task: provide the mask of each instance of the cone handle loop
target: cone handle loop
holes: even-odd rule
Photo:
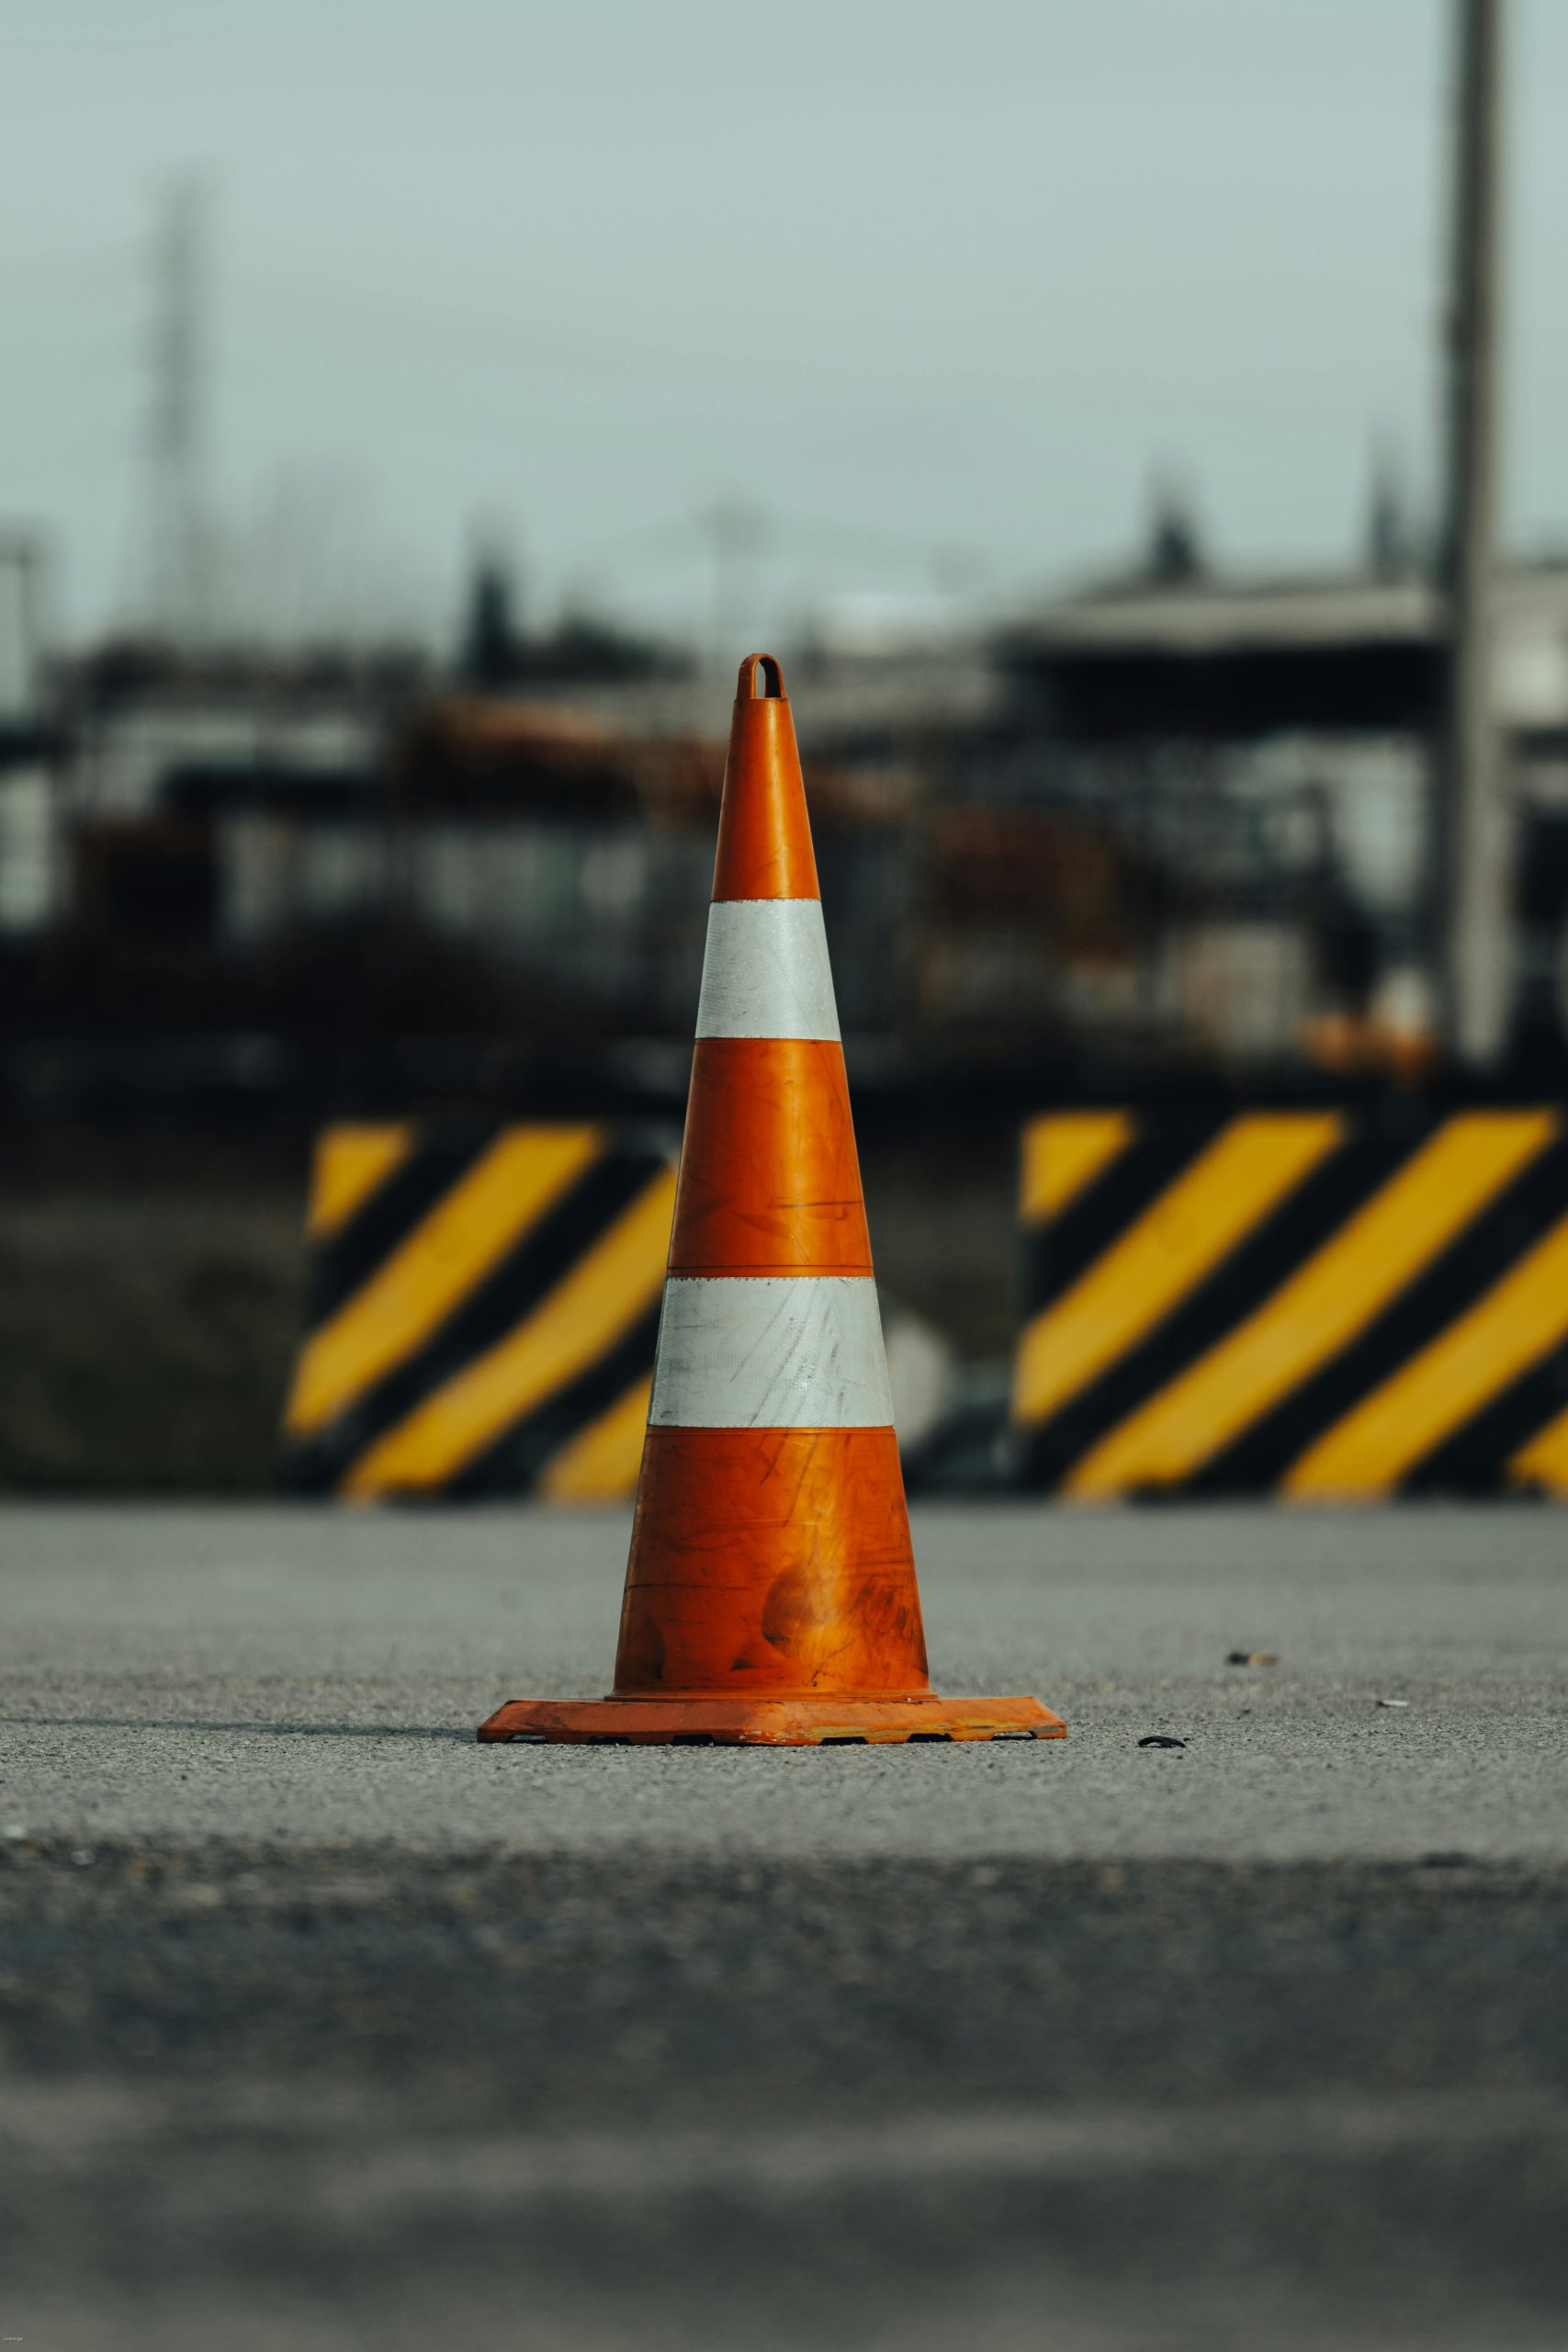
[[[738,699],[787,699],[783,685],[780,666],[775,657],[766,653],[748,655],[740,663],[738,683]],[[761,669],[764,682],[761,691],[758,691],[756,674]]]

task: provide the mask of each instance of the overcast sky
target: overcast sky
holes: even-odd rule
[[[1438,0],[808,0],[757,13],[694,0],[6,0],[1,44],[0,299],[5,308],[0,518],[39,518],[55,535],[63,617],[81,629],[134,594],[141,543],[152,223],[161,183],[194,166],[212,186],[210,489],[222,514],[310,531],[357,594],[445,622],[475,528],[500,530],[521,550],[537,606],[579,591],[671,625],[707,612],[710,562],[692,517],[718,499],[750,499],[773,519],[745,590],[760,628],[834,594],[1017,593],[1117,559],[1139,534],[1151,469],[1165,463],[1192,481],[1216,553],[1249,564],[1333,560],[1356,544],[1373,435],[1391,435],[1421,493],[1431,484],[1449,6]],[[1568,5],[1513,0],[1507,526],[1519,543],[1568,536]]]

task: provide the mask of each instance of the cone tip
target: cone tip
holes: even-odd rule
[[[739,666],[737,693],[737,700],[767,699],[787,700],[777,658],[767,652],[754,652],[744,658]],[[757,680],[759,668],[762,674],[762,684],[759,690]]]

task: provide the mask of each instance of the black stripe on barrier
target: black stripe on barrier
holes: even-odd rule
[[[1031,1318],[1055,1304],[1083,1272],[1122,1237],[1214,1142],[1227,1122],[1218,1119],[1134,1134],[1129,1142],[1055,1218],[1024,1225],[1024,1311]]]
[[[533,1486],[559,1450],[580,1431],[610,1409],[639,1378],[652,1371],[660,1307],[656,1302],[599,1360],[465,1465],[444,1491],[455,1499],[477,1499],[515,1493]]]
[[[1024,1483],[1043,1487],[1058,1485],[1096,1445],[1248,1317],[1426,1143],[1426,1136],[1352,1133],[1248,1233],[1144,1337],[1043,1423],[1023,1425],[1021,1443]]]
[[[288,1479],[303,1492],[329,1493],[345,1478],[360,1456],[439,1388],[512,1332],[668,1164],[660,1157],[608,1150],[489,1269],[479,1283],[410,1355],[342,1408],[326,1427],[292,1449]]]
[[[312,1333],[337,1313],[468,1173],[495,1140],[494,1131],[442,1129],[422,1137],[411,1152],[369,1194],[340,1229],[314,1246],[308,1292],[307,1328]]]
[[[1512,1382],[1409,1471],[1400,1491],[1414,1495],[1505,1493],[1513,1485],[1509,1465],[1514,1456],[1552,1421],[1568,1409],[1568,1341],[1563,1341]]]
[[[1438,1337],[1510,1270],[1561,1213],[1568,1193],[1568,1144],[1558,1143],[1518,1173],[1363,1330],[1185,1483],[1197,1495],[1273,1487],[1308,1449]]]

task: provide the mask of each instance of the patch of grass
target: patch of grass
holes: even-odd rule
[[[255,1494],[275,1486],[278,1422],[299,1330],[304,1261],[299,1201],[276,1194],[223,1202],[159,1196],[0,1200],[0,1492]]]

